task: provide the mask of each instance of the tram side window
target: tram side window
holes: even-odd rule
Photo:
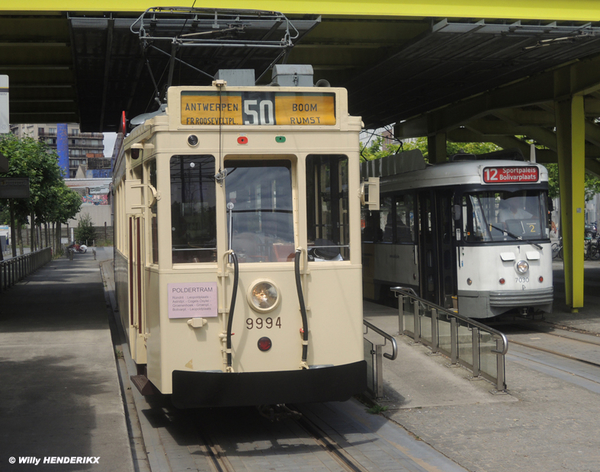
[[[216,250],[216,202],[214,177],[215,173],[214,157],[207,155],[176,155],[171,157],[170,164],[171,203],[172,253],[173,263],[216,262],[217,257]]]
[[[392,197],[387,196],[380,199],[380,227],[381,231],[380,233],[381,237],[380,241],[389,243],[393,242],[393,218]]]
[[[394,202],[395,210],[395,227],[396,231],[395,238],[395,242],[402,243],[411,243],[415,241],[414,228],[414,215],[413,211],[414,205],[413,200],[413,196],[409,194],[404,194],[396,197]]]
[[[349,247],[348,185],[348,157],[343,155],[309,155],[306,159],[307,205],[307,219],[309,260],[314,261],[348,260],[350,256]]]
[[[157,222],[158,216],[157,200],[155,198],[149,208],[150,213],[151,235],[151,259],[153,264],[158,264],[159,260],[158,243],[158,226]],[[151,160],[147,167],[147,173],[148,171],[150,185],[156,189],[157,185],[156,160]]]
[[[295,252],[293,220],[292,175],[292,166],[290,161],[261,159],[251,160],[240,160],[226,159],[225,164],[227,175],[225,184],[227,197],[229,232],[231,236],[231,244],[240,262],[285,262],[293,260]]]
[[[415,239],[414,220],[414,199],[412,194],[403,194],[392,196],[383,196],[380,200],[380,208],[378,212],[367,212],[363,213],[363,218],[365,225],[363,232],[363,240],[370,242],[399,243],[413,243]]]

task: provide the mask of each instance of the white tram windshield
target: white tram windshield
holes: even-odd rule
[[[227,174],[225,182],[228,206],[231,213],[231,225],[230,230],[232,247],[236,253],[240,262],[285,262],[293,259],[295,251],[294,239],[291,171],[291,162],[284,160],[242,160],[226,159],[225,163]]]
[[[463,194],[461,202],[464,240],[468,242],[480,242],[518,240],[530,240],[549,239],[547,208],[547,192],[533,189],[513,192],[492,190],[468,192]]]

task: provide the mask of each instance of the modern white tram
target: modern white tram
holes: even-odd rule
[[[553,300],[552,257],[548,222],[548,172],[542,165],[516,160],[493,160],[497,153],[484,156],[463,155],[450,162],[436,165],[426,165],[420,152],[414,151],[388,157],[386,161],[363,164],[363,174],[380,174],[381,207],[379,212],[365,212],[363,219],[363,250],[364,290],[366,299],[383,300],[390,296],[390,286],[412,287],[420,297],[447,308],[458,308],[459,313],[472,318],[490,318],[515,309],[527,314],[539,311],[551,312]],[[405,172],[400,167],[411,169]]]
[[[339,88],[250,86],[230,86],[222,79],[206,87],[169,87],[166,109],[133,129],[126,139],[115,169],[116,286],[121,318],[139,374],[133,380],[144,393],[154,388],[164,394],[171,394],[173,403],[180,408],[346,400],[366,388],[362,317],[359,146],[360,118],[348,115],[347,92]]]

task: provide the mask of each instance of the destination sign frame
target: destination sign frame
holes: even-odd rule
[[[331,92],[293,92],[261,91],[185,91],[181,91],[181,114],[180,121],[181,125],[265,126],[332,126],[337,124],[336,111],[336,94]]]
[[[482,177],[484,183],[502,184],[523,183],[535,183],[539,181],[539,170],[537,166],[489,166],[483,168]]]

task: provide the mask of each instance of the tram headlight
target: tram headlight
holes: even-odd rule
[[[248,301],[251,307],[255,310],[263,313],[271,311],[277,306],[280,297],[277,288],[273,282],[266,280],[260,280],[251,285],[247,295]]]
[[[524,260],[521,260],[517,262],[515,266],[516,269],[519,274],[524,274],[528,272],[529,266],[528,262]]]
[[[199,143],[199,139],[198,136],[194,135],[189,135],[187,139],[188,145],[192,147],[196,147]]]

